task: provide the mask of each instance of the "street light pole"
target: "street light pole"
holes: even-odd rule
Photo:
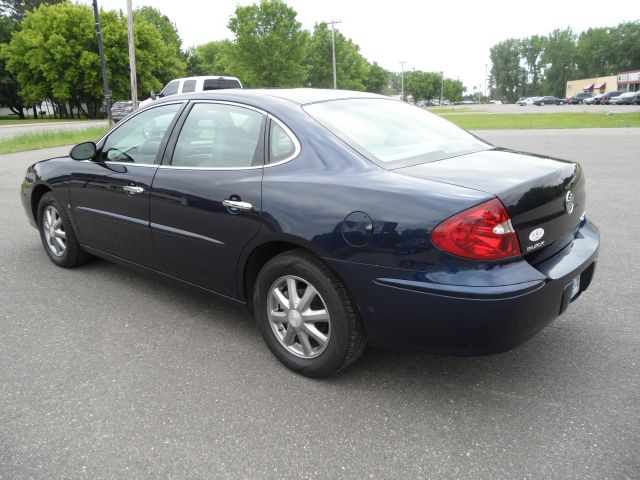
[[[489,98],[488,97],[487,85],[488,75],[488,64],[485,64],[485,80],[484,91],[485,99]]]
[[[131,97],[134,111],[138,109],[137,86],[136,61],[135,56],[135,48],[133,23],[132,0],[127,0],[128,32],[129,55],[130,71]]]
[[[442,107],[443,97],[443,83],[444,85],[443,71],[441,71],[441,84],[440,95],[439,106]]]
[[[404,101],[404,65],[409,62],[404,61],[400,61],[401,67],[402,68],[401,73],[401,101]]]
[[[326,23],[331,23],[332,43],[332,55],[333,77],[333,88],[337,90],[337,83],[336,62],[335,39],[334,25],[342,22],[340,21],[336,21],[332,20],[332,21]]]
[[[98,44],[99,55],[101,64],[101,68],[103,80],[104,100],[106,113],[109,125],[112,125],[110,93],[108,83],[102,38],[99,15],[97,0],[93,0],[93,6],[95,22],[96,33]]]

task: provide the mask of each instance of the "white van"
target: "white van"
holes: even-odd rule
[[[176,94],[194,92],[200,92],[210,90],[214,90],[234,88],[243,88],[239,79],[235,77],[225,76],[196,76],[176,79],[169,82],[159,94],[152,91],[150,98],[139,103],[139,108],[142,108],[150,104],[158,98]]]

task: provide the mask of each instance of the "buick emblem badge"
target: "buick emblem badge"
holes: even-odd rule
[[[537,228],[531,232],[529,236],[529,240],[533,242],[535,242],[541,239],[544,235],[544,229],[542,228]]]
[[[568,191],[565,198],[565,209],[567,213],[567,214],[571,214],[573,211],[575,206],[573,193],[570,191]]]

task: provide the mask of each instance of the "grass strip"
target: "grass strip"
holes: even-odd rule
[[[87,141],[95,141],[101,137],[108,129],[105,125],[78,130],[52,131],[21,135],[6,139],[0,141],[0,154],[10,153],[48,148],[67,145],[71,145]]]
[[[34,119],[32,118],[20,119],[15,116],[0,116],[0,126],[13,125],[20,125],[38,123],[70,123],[86,121],[89,119],[83,118],[75,119],[57,118],[50,118],[50,117]]]
[[[489,114],[485,113],[475,114],[455,114],[449,115],[445,113],[433,112],[461,127],[468,130],[519,129],[556,129],[579,128],[606,128],[629,127],[640,127],[640,113],[607,114],[597,113],[559,113],[537,114]]]

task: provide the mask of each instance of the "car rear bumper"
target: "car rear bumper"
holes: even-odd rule
[[[415,281],[415,272],[337,261],[328,262],[343,279],[358,305],[370,344],[386,348],[423,350],[435,353],[459,355],[479,355],[501,352],[515,347],[533,336],[566,310],[569,304],[588,288],[594,273],[599,249],[599,232],[586,220],[577,233],[573,242],[552,257],[530,269],[536,273],[531,280],[503,286],[466,286]],[[571,299],[571,283],[580,274],[580,293]]]

